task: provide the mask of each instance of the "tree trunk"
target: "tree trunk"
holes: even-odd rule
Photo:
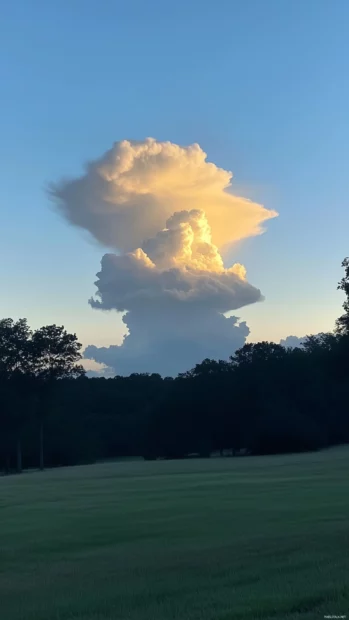
[[[41,471],[44,470],[44,424],[42,418],[40,421],[40,439],[39,437],[40,445],[40,469]]]
[[[17,447],[16,445],[17,451],[17,473],[21,473],[22,471],[22,454],[21,439],[18,435],[17,440]]]
[[[7,476],[10,472],[10,457],[8,453],[6,454],[5,467],[5,472]]]

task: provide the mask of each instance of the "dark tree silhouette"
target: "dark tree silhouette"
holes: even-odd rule
[[[337,288],[345,293],[346,298],[343,304],[344,314],[336,320],[336,330],[338,334],[345,335],[349,335],[349,256],[343,260],[342,265],[345,271],[345,275],[344,276],[339,283]]]
[[[291,349],[271,342],[249,343],[237,351],[227,360],[206,359],[175,379],[154,374],[133,374],[128,377],[100,378],[87,379],[79,363],[81,346],[75,336],[54,325],[31,331],[25,319],[0,321],[0,468],[5,471],[16,468],[21,471],[23,461],[26,467],[37,465],[37,437],[39,428],[40,468],[44,468],[44,429],[45,433],[45,461],[48,466],[69,465],[125,456],[143,455],[147,459],[195,456],[207,457],[214,453],[224,455],[277,453],[320,449],[326,446],[349,442],[348,394],[349,390],[349,259],[344,259],[345,275],[339,286],[346,293],[345,314],[337,320],[335,332],[306,337],[302,348]]]
[[[31,363],[31,371],[34,375],[36,379],[37,391],[37,409],[39,425],[39,453],[40,469],[44,470],[44,422],[51,404],[57,380],[75,378],[85,375],[85,369],[76,363],[82,358],[80,351],[82,345],[79,343],[75,334],[70,334],[62,327],[54,325],[49,325],[36,330],[32,335],[30,343]]]
[[[29,415],[30,392],[30,341],[32,333],[25,319],[20,319],[16,322],[9,318],[0,320],[0,370],[1,404],[2,440],[5,445],[6,457],[6,469],[9,470],[10,456],[9,450],[12,443],[16,442],[17,471],[19,474],[22,470],[22,434]]]

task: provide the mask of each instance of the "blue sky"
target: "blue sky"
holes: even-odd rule
[[[91,242],[84,233],[70,227],[52,211],[44,189],[50,181],[80,173],[84,161],[98,157],[117,140],[153,137],[186,145],[197,141],[215,164],[233,171],[235,191],[277,210],[280,217],[267,223],[267,233],[236,246],[233,258],[246,265],[250,282],[261,289],[267,300],[236,312],[251,326],[251,339],[275,339],[331,329],[341,310],[342,298],[335,287],[342,274],[340,263],[349,252],[348,166],[349,123],[348,41],[349,3],[345,0],[223,0],[167,3],[162,1],[21,0],[3,5],[0,29],[1,120],[0,130],[1,280],[0,316],[26,316],[33,327],[54,322],[76,332],[83,344],[105,345],[119,342],[124,328],[116,314],[93,311],[87,304],[104,249]]]

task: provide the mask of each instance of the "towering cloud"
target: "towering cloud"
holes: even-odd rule
[[[185,370],[205,357],[226,357],[243,344],[249,331],[245,323],[239,323],[236,317],[226,318],[223,314],[262,299],[260,291],[246,281],[246,270],[239,263],[225,269],[218,247],[262,232],[262,223],[277,214],[253,202],[234,196],[228,191],[232,174],[206,161],[206,155],[197,144],[186,148],[167,142],[161,143],[149,138],[144,142],[119,142],[99,160],[88,164],[84,176],[53,186],[51,193],[61,211],[73,224],[85,228],[103,245],[117,250],[119,254],[107,254],[103,257],[101,270],[97,275],[97,299],[90,299],[91,306],[102,310],[111,309],[126,313],[123,318],[129,330],[122,346],[105,349],[91,346],[86,349],[85,356],[112,367],[120,374],[149,371],[173,374]]]

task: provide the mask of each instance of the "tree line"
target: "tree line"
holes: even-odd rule
[[[32,331],[25,320],[0,319],[0,468],[4,473],[35,467],[70,465],[127,456],[142,455],[145,459],[166,458],[181,458],[191,455],[209,456],[216,451],[222,454],[266,454],[315,450],[332,445],[349,442],[348,389],[349,385],[349,258],[342,262],[345,273],[338,286],[345,294],[344,313],[337,321],[334,332],[307,337],[301,348],[289,349],[272,342],[248,343],[226,360],[206,360],[174,379],[156,374],[133,374],[128,377],[88,378],[81,364],[81,346],[76,336],[55,325],[48,326]]]

